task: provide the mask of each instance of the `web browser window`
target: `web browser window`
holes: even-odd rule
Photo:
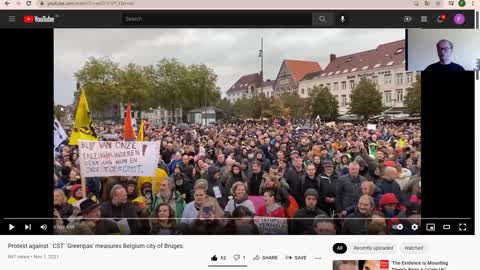
[[[478,243],[475,220],[475,167],[475,117],[480,65],[480,35],[478,1],[408,1],[393,4],[373,1],[314,4],[301,1],[274,8],[265,3],[229,3],[206,0],[203,7],[183,2],[155,4],[144,1],[15,1],[3,3],[0,12],[0,30],[4,39],[5,86],[6,106],[13,106],[5,120],[5,172],[0,220],[2,265],[12,269],[111,266],[118,268],[147,267],[245,268],[258,269],[299,267],[343,270],[466,269]]]

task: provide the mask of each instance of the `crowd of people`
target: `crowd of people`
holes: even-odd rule
[[[420,232],[412,224],[420,225],[421,187],[421,128],[418,122],[377,122],[373,129],[364,123],[352,124],[323,125],[318,123],[296,123],[240,121],[206,126],[166,124],[162,126],[148,125],[145,130],[145,141],[161,141],[157,174],[153,177],[86,177],[86,199],[83,196],[78,148],[66,144],[59,147],[54,164],[54,203],[55,231],[60,234],[266,234],[257,221],[264,217],[285,219],[288,234],[415,234]],[[122,140],[123,125],[105,125],[95,126],[99,140]],[[398,230],[398,224],[404,225],[402,230]]]

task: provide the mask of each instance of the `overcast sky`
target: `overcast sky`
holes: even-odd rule
[[[264,69],[265,79],[275,79],[283,59],[292,59],[318,61],[323,69],[328,64],[330,52],[339,56],[376,48],[380,44],[397,40],[404,39],[404,29],[238,29],[55,29],[54,94],[55,104],[67,105],[73,103],[73,93],[76,85],[74,73],[81,68],[89,56],[102,57],[106,56],[123,66],[131,62],[142,65],[154,64],[163,57],[175,58],[186,64],[205,64],[214,70],[218,77],[217,84],[220,88],[223,96],[226,90],[243,75],[259,72],[260,68],[259,53],[261,36],[264,40]]]

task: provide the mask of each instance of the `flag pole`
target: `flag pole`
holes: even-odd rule
[[[85,198],[87,197],[86,190],[86,180],[84,176],[81,176],[81,183],[82,193],[82,197]]]

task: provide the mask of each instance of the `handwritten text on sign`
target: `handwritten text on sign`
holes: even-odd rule
[[[79,140],[80,163],[81,175],[86,177],[101,176],[154,176],[157,166],[159,158],[159,142],[116,141],[87,141]]]
[[[283,218],[263,217],[255,217],[254,221],[257,226],[259,230],[260,234],[277,235],[284,235],[288,234],[288,232],[287,219]]]

